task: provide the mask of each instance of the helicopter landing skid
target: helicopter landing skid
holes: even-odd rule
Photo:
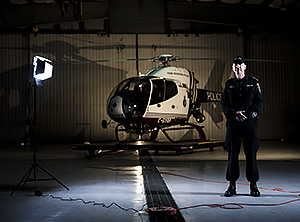
[[[104,142],[106,141],[96,143],[92,143],[72,144],[72,150],[87,150],[89,153],[89,155],[86,154],[88,158],[86,159],[90,159],[93,157],[97,157],[108,154],[105,152],[95,152],[100,150],[102,151],[106,150],[107,151],[117,152],[123,150],[123,151],[134,150],[139,150],[141,155],[144,152],[148,152],[149,149],[155,151],[155,155],[159,155],[159,151],[176,151],[176,154],[180,155],[184,151],[200,149],[207,148],[211,151],[213,151],[215,147],[224,147],[226,141],[220,140],[204,140],[206,141],[186,142],[179,142],[175,143],[167,142],[145,141],[123,142],[122,143],[115,141],[110,141]]]
[[[115,135],[118,142],[123,143],[139,141],[144,141],[157,142],[157,140],[158,132],[161,131],[168,140],[168,141],[172,143],[191,142],[195,142],[204,141],[206,140],[206,136],[203,130],[204,126],[200,126],[190,123],[184,123],[186,124],[179,125],[175,127],[169,127],[156,125],[155,129],[151,130],[153,131],[148,131],[141,128],[140,129],[136,128],[125,128],[123,124],[118,124],[115,129]],[[182,137],[178,140],[172,138],[171,134],[176,132],[177,131],[182,131],[186,134]],[[189,132],[193,131],[193,130],[197,131],[195,132],[191,139],[191,135],[187,136]],[[177,138],[180,133],[179,132],[176,136]]]
[[[155,154],[158,155],[160,150],[165,151],[176,151],[176,153],[180,155],[185,150],[190,150],[204,148],[209,148],[211,152],[215,147],[224,146],[226,141],[218,140],[207,140],[205,134],[203,130],[204,127],[189,123],[174,127],[162,127],[156,126],[152,132],[147,133],[148,138],[146,138],[146,134],[140,133],[133,129],[126,129],[121,123],[115,128],[115,132],[117,141],[95,143],[95,144],[88,143],[80,144],[73,144],[72,150],[88,150],[89,153],[88,158],[95,157],[98,155],[96,151],[103,150],[117,151],[118,150],[131,150],[129,149],[139,150],[141,155],[144,151],[148,152],[148,150],[155,150]],[[185,134],[180,140],[174,140],[171,135],[174,131],[176,138],[176,131],[184,130]],[[158,141],[157,138],[159,130],[163,133],[168,140],[169,141]],[[197,133],[194,132],[190,133],[192,130],[196,130]],[[198,138],[194,138],[196,133]],[[122,134],[128,134],[125,136]],[[190,139],[188,138],[193,137]]]
[[[205,141],[206,139],[205,132],[204,134],[203,128],[205,127],[196,125],[195,124],[187,123],[187,124],[179,126],[180,127],[166,128],[159,128],[166,137],[171,143],[175,143],[190,142],[196,142]],[[182,139],[184,138],[183,136],[180,140],[176,140],[172,139],[168,132],[169,131],[189,130],[192,130],[194,129],[196,130],[198,134],[198,138],[194,139]]]

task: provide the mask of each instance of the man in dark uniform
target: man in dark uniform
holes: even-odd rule
[[[256,154],[259,148],[258,129],[258,116],[263,106],[263,100],[258,80],[253,77],[246,76],[245,73],[246,66],[245,61],[241,56],[238,56],[233,59],[232,69],[235,74],[235,78],[227,80],[221,99],[222,108],[227,120],[226,125],[227,129],[225,147],[228,153],[228,166],[226,175],[226,179],[230,182],[228,189],[224,194],[227,198],[236,194],[236,182],[239,177],[239,160],[238,162],[241,144],[241,139],[243,139],[244,150],[246,158],[246,177],[250,184],[250,196],[261,196],[256,184],[259,179],[258,166],[257,168]]]

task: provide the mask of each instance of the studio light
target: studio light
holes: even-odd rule
[[[33,59],[33,64],[34,68],[33,73],[33,77],[38,80],[44,80],[48,79],[52,77],[53,69],[53,65],[52,61],[46,58],[39,56],[34,56]]]
[[[23,189],[27,182],[33,181],[36,185],[37,180],[38,181],[55,180],[55,181],[68,190],[69,190],[69,188],[52,175],[45,169],[38,164],[36,155],[37,151],[37,141],[36,130],[37,126],[36,122],[37,104],[36,93],[37,95],[37,87],[42,87],[42,81],[48,79],[52,77],[53,68],[53,64],[52,61],[46,58],[39,56],[34,56],[33,59],[33,71],[32,76],[35,80],[35,84],[31,84],[34,88],[34,126],[33,130],[34,140],[33,162],[31,166],[17,185],[14,189],[11,194],[12,195],[20,184],[23,183]],[[41,170],[47,175],[48,175],[48,178],[45,178],[39,179],[37,173],[39,168]],[[41,191],[36,190],[35,192],[35,196],[41,196],[43,195]]]

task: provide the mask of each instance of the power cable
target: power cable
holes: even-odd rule
[[[171,209],[176,211],[200,207],[210,207],[214,208],[218,207],[224,209],[243,209],[245,205],[246,206],[267,207],[272,207],[285,205],[291,203],[300,201],[300,199],[295,199],[280,203],[267,204],[263,204],[237,203],[213,204],[201,204],[173,209]],[[224,181],[206,180],[208,179],[195,178],[179,174],[172,173],[164,171],[156,171],[150,170],[154,172],[159,172],[157,173],[164,174],[179,177],[191,180],[206,182],[213,183],[219,183],[225,184],[229,183]],[[300,193],[300,191],[286,191],[281,188],[277,188],[269,189],[271,188],[258,187],[259,189],[264,190],[274,191],[288,193]],[[116,169],[109,167],[87,166],[90,168],[94,168],[107,170],[116,171],[134,171],[136,170],[128,169]],[[161,208],[157,206],[157,214],[158,213],[160,213]],[[248,184],[244,183],[240,183],[238,182],[237,184],[249,186]],[[150,209],[154,211],[156,210],[156,209],[152,208]],[[149,170],[151,169],[142,169],[145,170]],[[147,211],[148,210],[149,212],[149,208],[145,210]]]
[[[216,204],[203,204],[191,206],[179,208],[176,210],[181,210],[193,208],[202,207],[206,206],[209,207],[219,207],[225,209],[240,209],[245,208],[242,206],[262,206],[266,207],[279,206],[285,205],[290,203],[300,201],[300,199],[294,199],[292,200],[280,203],[270,204],[258,204],[240,203],[234,203]]]
[[[164,171],[160,171],[157,173],[173,176],[179,177],[191,180],[200,181],[204,182],[215,183],[228,184],[228,182],[226,181],[220,181],[210,180],[198,178],[191,177],[179,174],[172,173]],[[286,193],[299,193],[299,197],[300,195],[300,191],[286,191],[281,188],[275,187],[277,188],[270,188],[258,187],[259,189],[264,190],[281,192]],[[88,168],[92,168],[109,170],[114,171],[135,171],[137,170],[129,169],[115,169],[110,167],[94,166],[88,166]],[[237,182],[237,184],[247,186],[249,186],[249,184]],[[142,169],[145,170],[151,170],[149,169]],[[152,172],[156,172],[158,171],[154,171]]]
[[[143,220],[142,216],[140,212],[144,210],[144,207],[148,204],[143,204],[141,208],[142,209],[129,208],[125,208],[118,204],[119,203],[113,202],[108,205],[107,205],[104,203],[99,203],[95,201],[87,201],[82,198],[66,198],[50,195],[52,194],[48,194],[46,195],[42,195],[42,197],[50,197],[54,199],[58,199],[62,201],[67,201],[71,202],[80,201],[84,204],[86,205],[90,204],[94,206],[100,206],[107,209],[113,206],[115,206],[121,210],[126,212],[129,211],[133,211],[139,215],[142,222],[143,222]]]
[[[203,179],[199,178],[195,178],[179,174],[171,173],[163,171],[161,171],[158,173],[174,176],[184,178],[186,179],[200,181],[204,182],[217,183],[222,183],[226,184],[229,182],[225,181],[218,181]],[[264,190],[274,191],[286,193],[299,193],[300,195],[300,191],[286,191],[281,188],[275,188],[271,189],[271,188],[258,187],[259,189]],[[249,186],[249,184],[237,182],[237,184],[242,185]]]
[[[90,204],[94,206],[100,206],[104,208],[109,208],[113,206],[115,206],[124,211],[130,211],[130,210],[135,212],[138,213],[143,210],[146,205],[147,204],[143,204],[140,210],[133,208],[125,208],[118,204],[119,203],[113,202],[111,204],[107,205],[103,203],[99,203],[95,201],[87,201],[82,198],[65,198],[54,196],[50,194],[46,194],[48,195],[43,195],[43,197],[50,197],[54,199],[60,199],[62,201],[71,201],[69,202],[81,201],[82,203],[87,205]]]
[[[161,207],[162,203],[159,203],[157,208],[149,208],[145,209],[148,214],[160,216],[161,215],[169,215],[176,214],[176,211],[184,210],[189,209],[201,207],[206,207],[228,209],[242,209],[246,206],[259,207],[270,207],[281,206],[292,203],[300,201],[300,198],[294,199],[287,201],[279,203],[261,203],[257,204],[253,203],[236,203],[214,204],[203,204],[181,207],[176,209],[169,207]],[[62,201],[68,201],[72,202],[79,201],[86,205],[90,204],[94,206],[100,206],[107,209],[113,206],[115,206],[123,211],[133,211],[139,215],[143,222],[140,212],[144,210],[144,208],[147,204],[146,203],[142,205],[141,209],[129,208],[122,207],[122,206],[115,202],[113,202],[108,205],[94,201],[87,201],[82,198],[67,198],[59,197],[49,194],[47,195],[41,195],[44,197],[50,197],[54,199],[58,199]],[[229,183],[222,181],[217,181],[191,177],[173,173],[163,171],[157,173],[163,174],[180,177],[186,179],[205,182],[216,183]],[[285,191],[280,188],[274,188],[274,189],[259,187],[260,189],[265,190],[275,191],[287,193],[300,193],[300,191]],[[136,170],[116,169],[108,167],[87,166],[90,168],[94,168],[115,171],[134,171]],[[243,183],[239,183],[237,184],[250,186],[244,183]],[[150,170],[156,172],[156,171]],[[146,170],[148,169],[143,169]]]

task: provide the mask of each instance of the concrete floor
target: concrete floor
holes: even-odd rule
[[[300,145],[277,141],[262,141],[258,156],[260,175],[259,187],[262,195],[258,197],[249,196],[249,187],[245,178],[245,165],[243,152],[240,159],[241,175],[237,189],[238,195],[229,198],[222,196],[227,187],[225,176],[227,161],[227,153],[220,147],[211,152],[207,149],[188,151],[179,156],[172,152],[160,152],[160,156],[154,156],[154,152],[150,151],[151,156],[145,156],[140,158],[138,153],[134,150],[123,152],[105,152],[99,157],[88,160],[83,158],[83,151],[71,151],[71,145],[49,145],[38,146],[37,163],[48,171],[52,176],[56,178],[69,188],[69,191],[54,180],[48,181],[37,181],[36,186],[34,181],[27,182],[23,190],[21,184],[11,196],[11,193],[33,163],[33,149],[28,146],[4,146],[0,148],[0,197],[0,209],[1,221],[7,222],[12,221],[28,222],[33,221],[81,221],[117,221],[128,222],[137,221],[141,222],[156,221],[145,212],[148,192],[145,192],[143,171],[145,164],[150,162],[155,165],[179,208],[192,207],[180,210],[184,222],[201,221],[257,221],[299,221],[300,215]],[[37,179],[50,178],[39,169]],[[294,193],[266,190],[276,188],[281,188],[285,191],[297,191]],[[224,209],[219,206],[232,203],[240,205],[227,205],[227,208],[242,208],[240,209]],[[35,190],[41,191],[44,196],[35,196]]]

